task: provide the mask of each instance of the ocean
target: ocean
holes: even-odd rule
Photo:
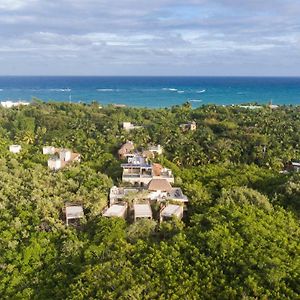
[[[44,101],[53,101],[82,102],[89,103],[95,100],[104,105],[109,104],[122,104],[130,106],[156,108],[183,104],[188,101],[195,107],[205,104],[230,105],[234,104],[253,103],[266,104],[270,102],[280,105],[300,105],[300,77],[185,77],[87,77],[67,76],[43,77],[1,76],[0,81],[0,101],[10,100],[14,101],[19,100],[29,101],[34,98],[38,98]]]

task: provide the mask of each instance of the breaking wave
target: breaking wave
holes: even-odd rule
[[[118,91],[118,89],[104,88],[100,88],[102,89],[97,89],[98,92],[109,92]]]
[[[69,88],[55,88],[53,89],[49,89],[49,91],[60,92],[69,92],[72,90]]]
[[[175,88],[162,88],[162,90],[167,91],[172,91],[176,92],[179,90]]]

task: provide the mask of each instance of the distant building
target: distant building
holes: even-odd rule
[[[175,216],[180,219],[183,217],[183,206],[179,205],[168,204],[168,205],[164,207],[161,211],[160,216],[160,221],[165,221],[169,220],[174,216]]]
[[[148,150],[144,150],[142,153],[142,156],[148,159],[154,159],[155,158],[155,154],[152,152]]]
[[[48,166],[50,170],[52,170],[56,171],[62,168],[62,162],[60,158],[55,156],[54,156],[48,159]]]
[[[69,224],[74,222],[75,221],[84,217],[83,207],[79,205],[77,205],[68,204],[65,208],[66,222],[67,227]]]
[[[163,147],[162,149],[161,145],[155,145],[157,146],[153,145],[155,146],[151,146],[148,148],[148,152],[149,151],[155,154],[160,155],[163,153]]]
[[[260,105],[237,105],[240,107],[246,109],[254,110],[257,109],[263,109],[264,107]]]
[[[10,108],[19,106],[24,105],[28,105],[31,103],[27,102],[24,102],[20,101],[16,102],[8,101],[2,101],[1,104],[2,107],[6,108]]]
[[[71,150],[67,149],[55,149],[55,153],[54,156],[50,157],[48,161],[48,167],[52,170],[58,170],[73,162],[80,162],[81,158],[80,154],[78,153],[73,153]]]
[[[149,203],[145,204],[134,204],[134,221],[136,221],[140,219],[152,219],[152,211]]]
[[[120,149],[118,151],[119,159],[124,159],[129,156],[132,156],[133,154],[134,148],[135,150],[134,143],[131,141],[127,141],[126,143],[122,145]]]
[[[127,212],[127,204],[114,204],[107,208],[105,209],[102,215],[105,217],[117,217],[126,218]]]
[[[181,124],[180,127],[183,131],[193,131],[197,129],[197,125],[195,121],[191,122],[185,124]]]
[[[21,145],[10,145],[9,147],[9,151],[15,154],[20,153],[21,149],[22,149]]]
[[[55,153],[56,149],[55,147],[51,146],[44,146],[43,149],[43,154],[46,155],[53,155]]]
[[[130,122],[123,122],[122,125],[123,129],[127,131],[129,131],[135,129],[141,128],[143,126],[138,126],[133,124]]]
[[[285,170],[288,174],[288,172],[299,172],[300,170],[300,162],[298,161],[291,161],[285,166]]]

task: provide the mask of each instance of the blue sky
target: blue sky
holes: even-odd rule
[[[209,75],[300,76],[300,0],[294,0],[135,0],[0,0],[0,75]]]

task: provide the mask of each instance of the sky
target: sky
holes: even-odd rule
[[[144,75],[257,76],[300,76],[300,0],[0,0],[0,75]]]

